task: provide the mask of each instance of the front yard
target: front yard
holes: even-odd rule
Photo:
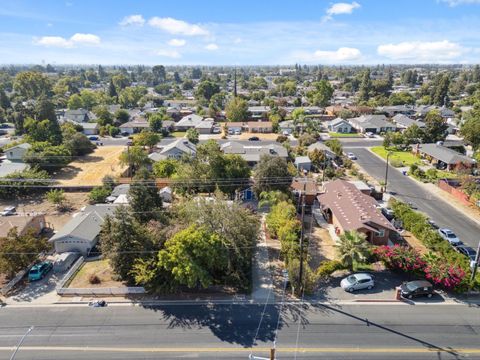
[[[422,161],[418,158],[412,153],[407,151],[400,151],[387,148],[386,150],[383,146],[377,146],[369,149],[373,152],[381,157],[386,160],[387,158],[387,154],[390,153],[389,160],[390,164],[395,167],[408,167],[414,164],[419,165],[419,166],[423,165]]]
[[[359,138],[363,137],[363,135],[358,133],[346,133],[328,132],[329,136],[333,138]]]
[[[69,286],[69,288],[98,288],[119,287],[123,287],[126,285],[123,282],[116,280],[112,269],[110,265],[108,260],[104,259],[105,260],[99,260],[86,262],[82,265],[80,269],[74,277]],[[93,283],[90,281],[93,276],[97,277],[99,281],[98,283]]]

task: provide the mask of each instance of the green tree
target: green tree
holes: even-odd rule
[[[405,104],[410,105],[414,105],[415,103],[415,98],[411,93],[407,92],[397,92],[399,93],[394,93],[390,95],[389,100],[389,104],[392,105],[403,105]]]
[[[474,152],[478,150],[480,146],[480,110],[472,110],[465,115],[466,120],[461,127],[461,134],[464,138],[465,141],[472,145]]]
[[[230,100],[227,105],[225,110],[226,112],[226,116],[229,121],[236,122],[242,122],[248,119],[248,105],[246,101],[242,99],[237,97]]]
[[[133,141],[135,145],[144,146],[148,146],[151,150],[160,140],[160,136],[157,134],[153,132],[149,131],[143,131],[134,136],[134,137]]]
[[[57,209],[60,209],[64,207],[66,199],[64,191],[60,189],[52,189],[46,193],[46,199],[51,203],[56,206]]]
[[[154,77],[153,86],[157,85],[166,81],[166,74],[165,67],[162,65],[157,65],[152,67],[152,73]]]
[[[189,128],[186,133],[186,137],[191,143],[196,144],[199,142],[199,134],[197,130],[193,128]]]
[[[211,80],[204,80],[199,83],[199,84],[195,93],[195,96],[200,100],[206,101],[206,104],[208,104],[213,95],[220,92],[220,88],[218,84]]]
[[[101,126],[105,126],[109,124],[113,124],[113,117],[111,113],[108,110],[106,106],[99,106],[95,108],[94,112],[97,117],[97,123]]]
[[[343,147],[341,142],[337,139],[331,139],[326,141],[325,140],[325,145],[330,148],[330,149],[337,157],[341,157],[343,154]]]
[[[32,187],[32,183],[39,186],[47,186],[51,177],[46,171],[34,167],[21,171],[16,171],[4,177],[0,178],[0,198],[5,199],[17,199],[34,193],[38,191],[38,188]]]
[[[147,165],[151,162],[146,151],[140,146],[131,146],[125,151],[120,154],[120,163],[124,166],[129,166],[131,169],[133,171]]]
[[[151,240],[145,228],[137,223],[126,207],[120,206],[115,211],[113,217],[107,216],[102,226],[100,234],[100,245],[102,253],[109,261],[114,272],[124,280],[128,281],[132,281],[134,276],[131,272],[136,261],[140,258],[144,257],[152,248]]]
[[[23,72],[19,72],[15,77],[13,84],[14,90],[26,99],[36,99],[42,96],[49,96],[52,90],[52,86],[47,76],[41,73],[32,71],[27,71]]]
[[[326,152],[319,149],[313,149],[315,150],[309,152],[308,155],[312,163],[312,164],[317,170],[325,168],[327,161],[327,157],[325,153]]]
[[[39,253],[49,250],[49,245],[46,239],[42,237],[38,238],[33,229],[23,235],[19,235],[16,227],[9,231],[6,237],[0,239],[0,246],[1,250],[0,255],[0,273],[6,274],[10,279],[18,272],[24,269],[37,259]]]
[[[149,124],[150,129],[155,133],[160,133],[162,132],[163,118],[162,114],[156,113],[154,114],[153,114],[148,118]]]
[[[74,110],[79,109],[83,107],[82,99],[79,94],[72,94],[69,98],[67,104],[68,108],[72,110]]]
[[[321,81],[313,83],[315,90],[308,92],[307,95],[309,102],[313,105],[325,107],[329,104],[333,94],[334,90],[330,83],[326,80],[321,80]]]
[[[115,86],[112,79],[111,79],[109,83],[108,94],[109,96],[113,98],[117,98],[118,96],[118,94]]]
[[[366,103],[370,98],[372,89],[372,84],[370,74],[370,69],[368,69],[364,71],[360,85],[358,97],[359,101]]]
[[[363,262],[367,260],[370,253],[370,246],[366,239],[365,234],[353,230],[351,231],[346,231],[340,236],[338,244],[336,246],[337,251],[341,262],[351,270],[353,271],[355,263],[359,263]]]
[[[176,172],[178,164],[178,161],[174,159],[165,159],[155,162],[153,165],[153,172],[156,177],[161,178],[169,178],[173,176]]]
[[[138,104],[140,100],[143,96],[147,94],[147,90],[145,87],[141,86],[137,86],[133,87],[127,87],[122,90],[119,95],[119,102],[123,108],[132,108],[138,106]]]
[[[123,124],[129,121],[130,119],[130,115],[127,110],[121,109],[120,109],[115,112],[114,117],[119,124]]]
[[[89,194],[89,203],[92,204],[101,203],[105,203],[108,196],[110,196],[112,190],[110,187],[106,186],[97,186],[92,189]]]
[[[409,146],[410,144],[414,144],[419,143],[424,136],[423,130],[415,124],[414,124],[410,126],[403,132],[404,146]]]
[[[425,143],[433,143],[438,141],[442,141],[446,138],[448,126],[445,121],[441,116],[439,110],[432,110],[428,112],[425,118],[425,127],[423,130],[423,136],[424,134],[423,141]]]
[[[264,191],[280,190],[281,191],[288,191],[292,178],[289,172],[286,160],[276,156],[262,155],[259,162],[257,164],[254,169],[253,175],[254,181],[254,190],[257,195]]]
[[[130,186],[128,194],[130,201],[130,206],[132,210],[134,218],[141,223],[145,223],[149,221],[160,217],[162,209],[162,199],[161,199],[157,189],[155,179],[147,169],[142,168],[136,174]]]
[[[61,168],[67,165],[71,160],[71,152],[63,145],[54,146],[47,142],[35,142],[32,146],[26,153],[24,157],[24,161],[32,166],[36,166],[40,169],[43,169],[47,171],[52,172]]]
[[[195,288],[199,286],[206,288],[215,283],[216,283],[216,274],[223,271],[226,266],[226,251],[218,235],[209,232],[203,228],[193,225],[188,228],[179,232],[165,243],[165,248],[158,253],[159,265],[171,273],[176,282],[181,285],[185,285],[190,288]]]

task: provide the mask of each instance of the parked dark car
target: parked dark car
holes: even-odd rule
[[[93,136],[88,136],[88,139],[92,141],[95,141],[99,139],[99,137],[97,136],[91,135]]]
[[[426,296],[429,298],[433,296],[434,292],[433,286],[430,282],[423,280],[419,280],[415,281],[405,282],[400,287],[402,297],[410,299],[414,297],[421,296]]]
[[[255,136],[251,137],[247,140],[252,141],[259,141],[260,140],[259,137]]]
[[[382,207],[381,211],[382,213],[389,221],[393,219],[394,217],[394,213],[392,209],[388,208],[384,208]]]
[[[476,250],[468,246],[462,245],[458,246],[455,246],[454,249],[460,253],[468,257],[471,261],[475,261],[476,255]]]

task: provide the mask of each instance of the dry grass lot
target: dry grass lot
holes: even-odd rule
[[[125,148],[124,146],[100,146],[91,154],[73,161],[66,167],[57,173],[55,177],[58,181],[59,184],[73,186],[80,185],[102,185],[102,178],[106,175],[120,176],[126,168],[120,165],[119,160],[119,156]]]
[[[100,260],[88,262],[85,262],[73,279],[69,286],[71,288],[92,288],[115,287],[124,287],[125,285],[121,281],[117,281],[112,279],[113,272],[107,259],[103,260]],[[90,284],[89,277],[94,274],[102,281],[98,284]]]
[[[256,136],[257,137],[261,140],[270,140],[275,141],[279,135],[280,134],[274,133],[257,133],[241,132],[243,133],[237,137],[241,140],[248,140],[248,138]]]

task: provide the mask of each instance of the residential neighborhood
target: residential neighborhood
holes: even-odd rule
[[[480,249],[480,66],[475,56],[480,5],[475,1],[378,2],[373,0],[324,3],[307,0],[298,4],[244,2],[234,9],[231,4],[195,3],[101,2],[97,4],[53,1],[42,5],[31,0],[23,0],[0,8],[0,28],[4,33],[0,58],[0,336],[0,359],[165,359],[180,358],[221,359],[479,359]]]

